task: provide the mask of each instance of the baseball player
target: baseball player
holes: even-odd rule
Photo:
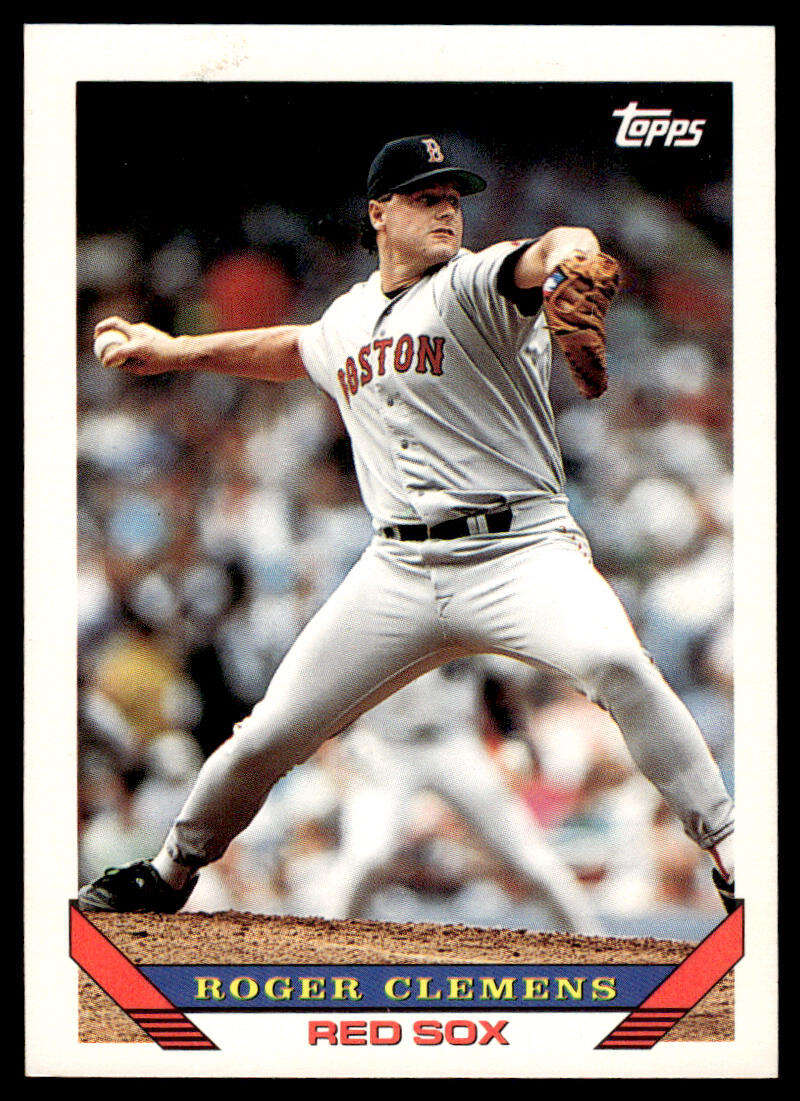
[[[490,853],[524,885],[530,897],[545,907],[554,927],[566,932],[588,934],[600,932],[591,904],[574,874],[545,840],[524,802],[511,791],[481,740],[478,725],[479,672],[472,663],[461,663],[422,675],[363,716],[344,739],[345,760],[354,767],[360,780],[343,804],[340,850],[331,873],[333,917],[360,917],[370,897],[383,881],[386,869],[408,841],[407,809],[422,790],[433,791],[461,815]]]
[[[552,334],[566,357],[578,388],[589,399],[606,389],[604,318],[620,273],[588,228],[558,227],[535,239],[502,242],[476,253],[462,247],[462,199],[485,189],[485,180],[456,163],[438,139],[423,134],[388,142],[370,166],[367,183],[368,242],[377,248],[378,268],[371,276],[336,299],[317,322],[180,338],[115,317],[100,322],[96,335],[120,329],[122,340],[103,351],[102,363],[145,376],[169,371],[208,370],[279,383],[306,375],[337,402],[350,437],[361,491],[375,534],[352,571],[301,632],[274,675],[265,696],[204,765],[193,789],[155,859],[112,870],[81,890],[78,902],[85,909],[176,912],[189,899],[199,868],[219,858],[260,809],[275,781],[368,710],[428,670],[483,651],[549,666],[613,716],[637,765],[663,796],[689,836],[713,857],[712,874],[726,906],[733,908],[733,805],[696,723],[645,653],[617,596],[593,566],[586,538],[570,514],[549,394]]]

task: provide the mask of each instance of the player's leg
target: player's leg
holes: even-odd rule
[[[205,763],[192,790],[153,865],[171,887],[181,889],[198,868],[219,858],[233,839],[253,820],[277,780],[293,767],[308,759],[323,742],[341,731],[366,710],[410,680],[450,657],[450,652],[444,648],[427,576],[406,556],[381,553],[373,543],[342,584],[298,636],[273,677],[264,698]],[[112,883],[103,889],[84,888],[79,898],[88,909],[115,888]]]
[[[439,761],[432,787],[461,814],[490,852],[529,888],[533,898],[548,909],[560,931],[596,935],[600,930],[589,899],[572,871],[547,842],[529,810],[505,781],[475,731],[443,738],[438,748]],[[458,768],[453,767],[453,760],[458,761]]]
[[[274,675],[264,698],[235,729],[233,736],[208,759],[168,839],[167,847],[175,859],[187,864],[207,863],[219,857],[233,838],[253,819],[274,783],[293,767],[308,759],[324,741],[343,730],[374,704],[441,660],[435,610],[420,591],[419,575],[369,551],[299,635]]]
[[[554,534],[551,539],[534,542],[492,564],[491,588],[473,571],[472,585],[481,588],[481,601],[471,600],[468,624],[503,653],[546,664],[566,675],[586,696],[609,711],[622,732],[635,763],[660,792],[690,836],[732,874],[733,804],[696,722],[644,650],[616,594],[591,564],[587,551],[574,536]]]

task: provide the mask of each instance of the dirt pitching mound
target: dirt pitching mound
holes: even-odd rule
[[[679,964],[695,947],[690,943],[640,938],[585,937],[449,925],[322,920],[228,912],[212,914],[146,915],[124,914],[89,914],[90,921],[135,964],[215,964],[470,964],[474,963],[629,964]],[[79,1040],[85,1042],[150,1042],[141,1030],[81,971],[79,979]],[[729,973],[662,1041],[732,1041],[734,1037],[733,973]]]

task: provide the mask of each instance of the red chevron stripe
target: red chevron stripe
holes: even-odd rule
[[[686,1012],[705,996],[742,957],[744,952],[743,933],[743,906],[740,906],[719,925],[679,966],[642,1004],[641,1008],[657,1008],[681,1006]]]
[[[180,1011],[172,1007],[168,1009],[146,1008],[133,1008],[129,1009],[129,1013],[143,1016],[164,1017],[179,1015]]]
[[[190,1038],[203,1037],[203,1033],[193,1028],[179,1029],[174,1028],[158,1029],[148,1025],[139,1025],[151,1038],[156,1039],[165,1037],[176,1038],[181,1037]]]
[[[661,1017],[640,1017],[626,1018],[626,1021],[632,1021],[637,1024],[647,1027],[670,1027],[679,1021],[685,1014],[681,1014],[674,1017],[665,1018]]]
[[[197,1029],[190,1032],[177,1034],[171,1033],[154,1033],[148,1028],[144,1030],[151,1039],[162,1048],[189,1048],[204,1047],[215,1048],[214,1044]]]
[[[641,1042],[616,1039],[609,1039],[602,1042],[602,1048],[648,1049],[653,1047],[657,1041],[645,1042]]]
[[[672,1024],[655,1027],[657,1028],[649,1028],[642,1026],[633,1026],[633,1028],[618,1026],[614,1034],[620,1036],[625,1036],[637,1033],[643,1035],[645,1034],[650,1035],[662,1036],[672,1028]]]
[[[658,1019],[650,1020],[645,1020],[637,1019],[635,1020],[627,1019],[617,1026],[618,1028],[629,1027],[657,1028],[667,1029],[677,1023],[677,1019],[671,1019],[667,1021],[663,1021]]]
[[[192,1049],[216,1050],[215,1046],[209,1039],[201,1041],[161,1042],[159,1044],[162,1048],[174,1050],[177,1049],[185,1050]]]
[[[196,1032],[195,1027],[189,1020],[181,1022],[154,1024],[147,1024],[146,1026],[149,1031],[162,1033],[167,1032]]]
[[[114,945],[71,902],[70,907],[70,956],[79,967],[112,998],[147,1035],[161,1046],[166,1046],[152,1033],[151,1028],[166,1025],[173,1029],[178,1027],[188,1029],[185,1039],[168,1041],[170,1047],[201,1047],[217,1051],[215,1045],[180,1012],[120,950]]]
[[[626,1047],[651,1047],[713,988],[744,955],[744,905],[741,904],[717,926],[653,992],[597,1045],[596,1049]],[[631,1028],[654,1027],[658,1021],[665,1024],[658,1038],[648,1042],[634,1042]]]
[[[167,1023],[171,1021],[181,1020],[183,1016],[180,1012],[160,1015],[153,1014],[129,1013],[135,1020],[143,1022],[158,1023],[164,1022]]]

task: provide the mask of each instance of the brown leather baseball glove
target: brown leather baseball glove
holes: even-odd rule
[[[587,398],[599,397],[607,388],[605,337],[605,316],[620,282],[620,268],[616,260],[602,252],[589,259],[583,253],[576,253],[561,262],[547,278],[542,289],[545,313],[550,330],[567,359],[574,379],[581,393]]]

